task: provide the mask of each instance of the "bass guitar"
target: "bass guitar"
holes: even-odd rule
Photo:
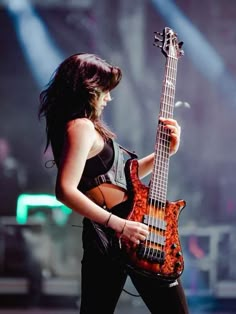
[[[126,162],[125,171],[130,192],[131,204],[131,209],[126,219],[141,222],[149,226],[149,234],[145,241],[139,244],[135,244],[124,238],[120,238],[121,247],[125,254],[128,266],[137,271],[150,276],[159,278],[163,280],[175,280],[182,274],[184,267],[184,262],[178,230],[178,220],[180,212],[185,206],[185,200],[179,200],[171,203],[166,199],[169,167],[170,147],[170,134],[164,127],[162,123],[158,123],[154,153],[154,164],[149,186],[144,185],[139,179],[138,174],[138,163],[137,159],[131,159]],[[177,35],[171,28],[165,27],[162,33],[155,33],[154,40],[154,45],[160,47],[166,59],[165,70],[160,103],[160,110],[159,115],[165,118],[173,118],[175,92],[178,58],[183,55],[182,46],[182,42],[178,43]]]

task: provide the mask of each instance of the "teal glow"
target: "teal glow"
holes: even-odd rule
[[[65,205],[58,201],[54,195],[46,194],[22,194],[18,197],[17,204],[16,215],[16,219],[18,223],[23,224],[27,222],[28,216],[28,212],[32,206],[35,210],[35,207],[42,207],[40,206],[48,207],[49,210],[57,209],[60,208],[63,213],[67,216],[71,214],[72,210],[65,206]]]

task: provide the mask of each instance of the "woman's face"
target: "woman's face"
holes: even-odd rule
[[[106,106],[109,101],[111,101],[111,96],[109,91],[105,92],[101,92],[101,94],[100,94],[95,106],[98,114],[100,116],[103,110]]]

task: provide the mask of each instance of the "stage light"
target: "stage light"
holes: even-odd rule
[[[9,14],[13,21],[16,33],[24,55],[29,66],[40,88],[42,88],[49,79],[52,73],[64,58],[62,53],[59,48],[57,48],[55,43],[51,37],[44,23],[28,0],[11,0],[6,3],[6,7]]]
[[[39,207],[47,208],[48,210],[52,210],[59,209],[67,216],[71,214],[72,210],[65,206],[65,205],[58,201],[54,195],[46,194],[22,194],[18,197],[17,204],[16,215],[16,219],[19,224],[23,224],[27,222],[29,214],[29,210]]]

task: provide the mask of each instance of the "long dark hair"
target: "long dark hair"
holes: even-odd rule
[[[100,134],[106,140],[115,136],[113,132],[107,127],[98,115],[94,105],[101,92],[109,91],[116,87],[120,81],[122,76],[121,70],[117,67],[110,65],[104,60],[93,54],[83,53],[79,53],[71,56],[66,59],[59,65],[45,89],[40,94],[40,99],[39,118],[46,117],[46,129],[47,137],[46,150],[50,143],[58,146],[60,139],[62,139],[67,122],[74,119],[86,117],[94,123],[96,129]]]

